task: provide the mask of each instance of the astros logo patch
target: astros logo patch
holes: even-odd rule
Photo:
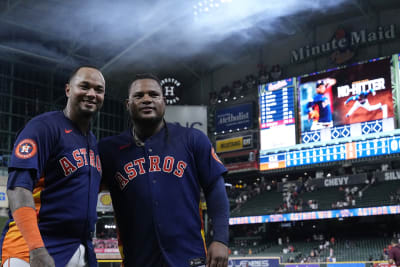
[[[31,139],[25,139],[21,141],[20,141],[15,150],[15,155],[19,158],[23,159],[27,159],[33,157],[37,152],[37,146],[35,142]]]
[[[215,152],[214,148],[212,146],[211,151],[211,153],[214,159],[220,163],[223,164],[221,160],[220,160],[218,156]]]

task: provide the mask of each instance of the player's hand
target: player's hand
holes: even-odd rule
[[[318,119],[319,117],[319,112],[314,110],[312,111],[310,111],[308,115],[309,117],[309,119]]]
[[[54,260],[50,255],[45,247],[40,247],[42,248],[33,249],[35,250],[30,251],[30,267],[55,267],[55,263]]]
[[[220,242],[216,241],[213,241],[209,247],[208,249],[207,258],[207,267],[227,267],[228,265],[228,247],[224,244]]]

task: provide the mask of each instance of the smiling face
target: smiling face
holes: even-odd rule
[[[158,82],[152,79],[146,78],[134,81],[131,86],[129,92],[129,97],[126,102],[126,106],[129,113],[132,119],[135,124],[144,125],[156,125],[162,122],[163,117],[165,112],[165,99],[163,95],[162,89]]]
[[[71,79],[69,83],[67,84],[65,89],[68,100],[67,105],[71,113],[77,116],[91,116],[99,110],[102,106],[104,101],[105,89],[105,81],[103,76],[100,71],[94,68],[86,67],[81,67]]]

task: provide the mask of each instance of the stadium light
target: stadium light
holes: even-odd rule
[[[232,3],[232,0],[205,0],[203,1],[195,1],[193,7],[193,11],[197,11],[195,12],[197,13],[193,12],[193,13],[196,19],[199,15],[207,16],[205,15],[209,14],[214,12],[213,11],[218,9],[224,5],[231,3]]]

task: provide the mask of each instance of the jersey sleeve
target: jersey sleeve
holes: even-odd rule
[[[31,120],[20,133],[15,141],[9,166],[10,171],[15,169],[26,170],[30,170],[32,174],[31,177],[37,181],[43,173],[47,161],[51,154],[52,149],[55,143],[56,137],[54,131],[45,123],[39,120]],[[12,182],[14,187],[19,186],[25,187],[28,184],[32,183],[24,180],[30,176],[20,176]]]
[[[193,129],[192,136],[192,141],[194,156],[201,186],[204,188],[206,188],[216,181],[220,176],[227,172],[227,171],[223,164],[215,152],[213,147],[207,136],[197,129]]]

